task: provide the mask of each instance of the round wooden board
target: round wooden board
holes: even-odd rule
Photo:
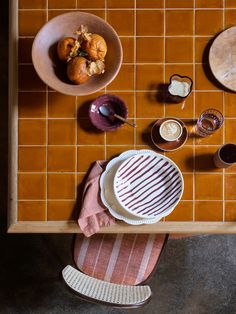
[[[236,91],[236,26],[234,26],[228,29],[227,29],[218,35],[214,41],[210,49],[209,54],[209,62],[212,72],[217,80],[224,86],[232,91]]]

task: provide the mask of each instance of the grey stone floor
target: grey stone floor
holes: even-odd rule
[[[8,1],[0,0],[0,113],[0,150],[1,154],[0,163],[0,314],[7,314],[42,314],[78,313],[82,314],[117,313],[125,313],[129,311],[113,309],[83,302],[66,290],[59,277],[59,273],[64,266],[71,262],[71,235],[4,235],[4,226],[7,204],[7,166],[8,162],[7,151],[8,136],[7,131],[7,70],[8,52],[7,48],[8,40]],[[136,313],[161,314],[236,314],[236,235],[229,236],[200,236],[169,241],[161,258],[159,266],[150,284],[153,291],[152,301],[142,309],[131,310]]]
[[[150,303],[144,307],[132,311],[136,313],[177,314],[230,314],[236,313],[236,235],[228,236],[214,235],[210,236],[198,236],[183,239],[169,240],[161,258],[158,268],[150,283],[153,293],[153,297]],[[95,314],[104,313],[126,313],[131,311],[118,310],[81,301],[67,290],[59,277],[59,273],[64,266],[71,262],[71,235],[0,235],[0,314],[56,313],[54,314],[66,313]]]

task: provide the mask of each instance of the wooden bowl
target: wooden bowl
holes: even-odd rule
[[[236,91],[236,25],[224,31],[217,36],[212,45],[209,52],[209,62],[211,70],[216,79],[224,86],[232,91]]]
[[[61,93],[71,95],[86,95],[91,94],[103,88],[111,82],[117,75],[120,69],[123,57],[122,45],[118,36],[114,29],[109,24],[99,17],[88,13],[76,11],[74,12],[66,13],[58,16],[52,19],[41,28],[34,40],[32,50],[32,58],[35,69],[41,79],[49,86],[53,89]],[[104,37],[107,44],[107,54],[105,58],[105,62],[106,70],[104,74],[91,76],[88,81],[80,85],[76,85],[69,81],[66,72],[66,64],[60,61],[57,55],[56,47],[59,40],[65,37],[75,37],[74,33],[81,25],[86,25],[90,33],[96,33]]]

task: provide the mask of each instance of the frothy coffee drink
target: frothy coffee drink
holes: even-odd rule
[[[168,141],[172,141],[176,140],[181,136],[182,132],[182,127],[180,123],[174,120],[168,120],[164,122],[163,122],[160,128],[160,134],[162,138]]]

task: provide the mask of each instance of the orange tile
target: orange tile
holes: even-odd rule
[[[171,152],[166,152],[166,156],[172,159],[177,165],[180,169],[181,171],[186,172],[192,172],[193,170],[193,147],[185,146],[184,146],[178,150]]]
[[[63,221],[72,220],[76,219],[75,210],[75,202],[73,201],[48,201],[47,214],[48,212],[48,220],[51,221]]]
[[[231,143],[229,142],[233,143],[235,142],[236,126],[236,119],[227,120],[226,118],[225,122],[225,126],[226,130],[225,139],[226,143]]]
[[[19,38],[18,49],[18,62],[21,63],[31,63],[32,61],[31,54],[32,44],[34,39],[32,38]]]
[[[178,74],[183,76],[187,76],[193,79],[193,65],[185,64],[167,64],[165,68],[166,76],[166,83],[169,83],[170,79],[170,77],[174,74]],[[193,83],[194,85],[194,82]]]
[[[76,8],[76,0],[63,0],[65,1],[61,0],[59,1],[57,0],[48,0],[48,8],[51,9],[72,9]]]
[[[111,132],[107,132],[106,137],[108,146],[109,145],[130,145],[134,144],[134,128],[126,124],[125,123],[122,127],[116,130]],[[128,120],[131,122],[133,122],[133,120]]]
[[[45,118],[46,116],[46,94],[42,92],[36,92],[38,93],[30,92],[19,92],[18,95],[18,114],[20,118]]]
[[[139,119],[137,120],[136,137],[136,144],[139,145],[152,145],[151,136],[151,129],[156,120],[152,119]]]
[[[46,148],[44,147],[19,147],[18,152],[18,169],[19,171],[28,172],[38,172],[36,171],[42,172],[40,171],[45,172],[46,170]]]
[[[160,10],[156,10],[156,11],[152,10],[142,11],[144,10],[140,10],[136,12],[137,19],[137,23],[136,21],[137,29],[137,35],[140,36],[162,36],[164,33],[164,11]]]
[[[193,203],[191,202],[186,201],[184,202],[180,202],[175,208],[172,213],[165,218],[166,221],[192,221],[193,219]]]
[[[236,11],[234,10],[225,10],[225,27],[226,27],[229,28],[227,27],[235,26],[236,15]],[[235,6],[236,8],[236,5]]]
[[[195,181],[195,196],[196,200],[221,200],[222,198],[222,191],[223,185],[222,178],[222,174],[214,174],[214,176],[211,174],[196,174]]]
[[[196,35],[214,35],[221,31],[223,27],[223,11],[221,10],[197,10],[195,14],[196,14]]]
[[[193,11],[191,10],[166,10],[166,35],[174,36],[177,35],[193,35]]]
[[[103,146],[81,146],[77,148],[78,154],[78,158],[77,156],[78,164],[78,172],[86,172],[94,161],[99,160],[104,160],[105,158],[105,150]]]
[[[136,3],[137,8],[163,8],[164,6],[164,0],[154,0],[156,1],[150,0],[137,0]]]
[[[19,0],[19,9],[46,9],[46,4],[47,0],[37,0],[33,1],[29,0]]]
[[[206,56],[208,59],[208,49],[210,44],[212,40],[212,38],[210,37],[196,37],[195,40],[195,62],[205,62]]]
[[[128,109],[128,118],[133,118],[134,116],[134,92],[112,92],[108,94],[111,94],[117,96],[122,99],[125,103]]]
[[[166,8],[192,8],[194,5],[194,0],[166,0]]]
[[[76,97],[72,96],[64,95],[57,92],[50,92],[48,95],[48,114],[49,118],[71,118],[76,117]]]
[[[94,0],[90,1],[86,0],[77,0],[77,8],[105,8],[105,0]],[[64,1],[67,2],[67,1],[68,0]]]
[[[223,6],[223,0],[206,0],[208,1],[202,0],[196,0],[196,8],[222,8]]]
[[[118,0],[120,1],[114,0],[107,0],[107,6],[108,10],[110,8],[134,8],[134,0]],[[84,0],[86,1],[88,0]]]
[[[97,93],[96,93],[84,96],[78,96],[77,99],[77,114],[78,118],[88,118],[89,109],[91,104],[97,97],[102,95],[104,93],[99,92]]]
[[[108,11],[107,14],[107,19],[108,23],[112,25],[119,35],[126,36],[134,35],[134,11],[124,10],[118,10],[116,11]]]
[[[123,62],[126,63],[130,63],[134,62],[134,38],[124,37],[122,37],[120,38],[123,50]]]
[[[186,99],[184,102],[184,106],[183,107],[183,103],[173,104],[167,103],[165,107],[165,110],[166,116],[172,116],[182,118],[192,118],[193,116],[194,111],[193,108],[193,94],[190,94]]]
[[[19,120],[18,129],[18,141],[19,145],[44,145],[46,142],[46,121],[44,120],[39,120],[33,119],[35,120],[26,119],[28,120]]]
[[[223,110],[223,92],[196,92],[196,117],[199,117],[202,112],[210,108],[213,108],[219,110],[221,113]]]
[[[130,150],[134,149],[134,146],[132,145],[128,145],[124,146],[107,146],[107,158],[108,160],[113,158],[128,150]]]
[[[137,65],[136,71],[137,75],[136,82],[136,89],[139,90],[157,90],[159,85],[163,84],[164,78],[164,69],[163,65]]]
[[[65,13],[74,12],[74,9],[60,10],[56,9],[58,10],[49,10],[48,13],[48,18],[49,20],[57,16]],[[93,9],[89,10],[86,10],[86,12],[100,17],[104,19],[105,17],[105,10],[98,10]]]
[[[24,174],[20,173],[22,174],[18,174],[18,199],[21,200],[33,200],[35,199],[40,200],[44,200],[46,197],[46,175],[41,173],[37,174]]]
[[[77,141],[79,145],[91,145],[95,144],[96,145],[103,145],[105,142],[105,133],[98,130],[92,125],[89,119],[79,119],[78,122],[77,131],[78,129],[77,136]]]
[[[19,65],[18,69],[19,71],[18,75],[19,85],[19,90],[22,91],[45,91],[46,87],[46,86],[40,79],[34,69],[32,65]]]
[[[226,174],[225,177],[225,199],[228,200],[236,200],[236,188],[235,190],[236,184],[236,174]]]
[[[184,179],[184,190],[182,198],[182,200],[192,200],[193,198],[193,174],[188,174],[184,173],[183,175]]]
[[[178,38],[174,37],[170,37],[166,38],[166,62],[175,63],[189,63],[193,62],[193,38],[191,37]]]
[[[52,119],[48,121],[48,144],[51,145],[71,145],[76,144],[76,128],[75,130],[76,125],[76,121],[72,119],[62,119],[58,120],[54,119]]]
[[[217,202],[201,201],[197,201],[195,205],[195,220],[198,221],[222,221],[223,217],[223,203],[221,202]]]
[[[225,92],[224,95],[225,95],[224,99],[225,103],[225,117],[236,117],[236,104],[235,106],[236,100],[236,94],[234,93],[229,93]]]
[[[119,91],[126,90],[133,90],[134,88],[134,69],[133,65],[122,65],[122,66],[119,73],[112,83],[108,85],[107,89],[110,90],[121,90]]]
[[[236,202],[225,202],[225,221],[236,221]]]
[[[236,1],[234,0],[225,0],[225,7],[228,8],[236,8]]]
[[[37,33],[40,29],[46,22],[46,10],[36,10],[34,11],[29,10],[25,11],[19,11],[19,35],[22,36],[33,36],[37,34]]]
[[[136,95],[136,114],[138,118],[159,118],[164,117],[164,106],[163,102],[158,99],[158,92],[153,92],[149,91],[151,92],[137,92]]]
[[[196,145],[219,145],[223,144],[223,138],[224,128],[222,127],[218,130],[212,135],[205,137],[196,136],[196,140],[195,141]]]
[[[48,171],[51,172],[75,172],[75,164],[76,152],[76,148],[72,146],[49,146],[48,149]]]
[[[216,168],[214,164],[213,159],[215,153],[217,149],[217,147],[205,146],[195,147],[195,170],[201,172],[221,172],[222,170],[223,169]]]
[[[56,199],[60,200],[69,199],[75,199],[75,174],[60,174],[62,173],[54,174],[50,174],[49,172],[48,177],[48,199]]]
[[[139,63],[160,63],[164,62],[164,40],[163,38],[147,37],[141,37],[136,39],[136,43],[137,51],[136,49],[137,61]],[[147,52],[148,49],[148,54]]]
[[[18,204],[18,221],[45,221],[46,219],[46,202],[42,201],[19,201]]]
[[[216,85],[213,83],[212,82],[212,76],[208,68],[202,68],[204,67],[200,64],[196,64],[195,67],[196,71],[195,76],[196,74],[196,89],[199,90],[216,90],[218,89]]]

